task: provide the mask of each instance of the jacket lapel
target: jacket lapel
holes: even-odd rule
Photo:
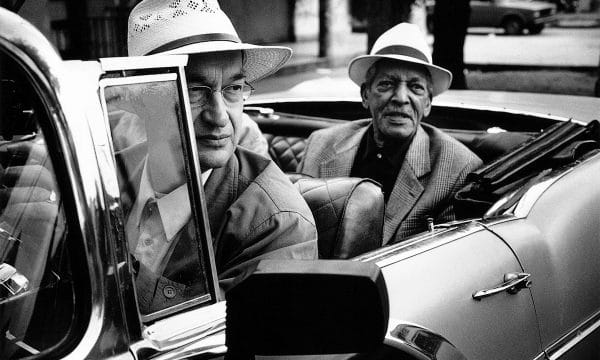
[[[222,228],[226,223],[225,218],[227,210],[237,197],[237,182],[239,170],[237,160],[237,156],[233,155],[224,167],[218,168],[214,168],[204,187],[210,229],[214,248],[218,250],[218,244]]]
[[[424,190],[424,188],[419,179],[430,172],[429,145],[429,137],[420,126],[408,150],[387,203],[385,213],[383,245],[386,245],[393,237],[400,225],[407,215],[414,207]]]
[[[347,128],[346,131],[339,134],[340,140],[334,144],[332,154],[326,159],[322,161],[319,170],[319,177],[326,177],[324,178],[335,177],[350,176],[353,163],[362,139],[369,127],[370,119],[365,120],[355,121],[355,126]]]
[[[125,218],[127,218],[136,200],[140,185],[142,172],[146,161],[147,153],[147,144],[144,142],[114,153],[117,169],[118,182],[120,190],[121,201]]]

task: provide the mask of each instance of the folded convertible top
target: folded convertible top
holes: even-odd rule
[[[498,200],[503,196],[524,186],[528,183],[533,183],[551,170],[575,161],[585,154],[600,148],[600,123],[596,119],[585,126],[570,121],[557,124],[545,130],[538,136],[524,143],[517,148],[485,165],[470,174],[467,178],[468,184],[455,195],[455,205],[457,212],[461,218],[478,217],[484,213]]]

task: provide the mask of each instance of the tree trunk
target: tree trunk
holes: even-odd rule
[[[464,71],[464,47],[465,39],[469,22],[470,12],[469,0],[436,0],[433,17],[433,33],[434,37],[433,52],[433,63],[451,71],[453,75],[453,80],[450,88],[459,89],[466,89],[467,87]]]
[[[330,0],[319,0],[319,39],[319,46],[318,57],[326,57],[329,55],[330,41],[330,15],[331,11],[330,4]]]
[[[600,97],[600,59],[599,62],[597,74],[598,76],[595,86],[594,95],[596,97]]]
[[[346,47],[355,45],[348,43],[347,38],[351,31],[349,9],[347,0],[319,0],[319,57],[326,57],[330,66],[337,66],[336,62],[342,60],[345,65],[343,57],[347,52]]]
[[[377,38],[383,33],[400,22],[406,22],[410,20],[411,11],[411,7],[415,0],[369,0],[367,7],[367,52],[369,52]]]
[[[296,0],[288,0],[288,17],[289,21],[288,30],[288,41],[292,42],[296,42],[297,41],[296,37],[296,33],[294,17],[296,5]]]

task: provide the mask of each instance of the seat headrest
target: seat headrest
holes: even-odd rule
[[[369,179],[343,177],[326,179],[318,178],[308,178],[295,175],[291,175],[292,180],[308,204],[315,218],[318,234],[319,257],[326,259],[347,259],[378,248],[382,245],[384,210],[384,199],[379,184]]]

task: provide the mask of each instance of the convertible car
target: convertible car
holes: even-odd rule
[[[249,269],[247,276],[224,296],[219,291],[204,194],[202,190],[185,77],[186,55],[101,59],[97,61],[62,61],[43,35],[17,15],[0,9],[0,306],[0,358],[133,359],[294,358],[421,359],[598,359],[600,352],[600,191],[595,181],[600,171],[598,122],[593,120],[600,107],[598,99],[532,96],[512,97],[497,93],[453,93],[437,101],[428,120],[480,154],[485,166],[471,174],[469,184],[455,195],[460,218],[451,223],[429,223],[429,230],[394,244],[382,244],[383,200],[378,186],[369,180],[348,178],[316,179],[293,173],[302,154],[305,139],[313,130],[368,116],[354,94],[315,98],[314,83],[303,84],[287,94],[257,96],[246,103],[246,114],[260,125],[270,145],[269,155],[290,176],[311,207],[318,227],[320,260],[310,261],[261,261]],[[184,165],[197,240],[198,279],[205,285],[189,299],[149,313],[141,310],[135,285],[136,270],[127,245],[117,153],[124,147],[146,142],[142,117],[123,116],[135,99],[166,114]],[[165,298],[171,298],[173,289],[163,288]],[[307,96],[298,97],[303,87],[310,89]],[[530,112],[537,105],[544,104],[541,112]],[[495,99],[508,107],[492,106]],[[551,114],[558,107],[563,113]]]

